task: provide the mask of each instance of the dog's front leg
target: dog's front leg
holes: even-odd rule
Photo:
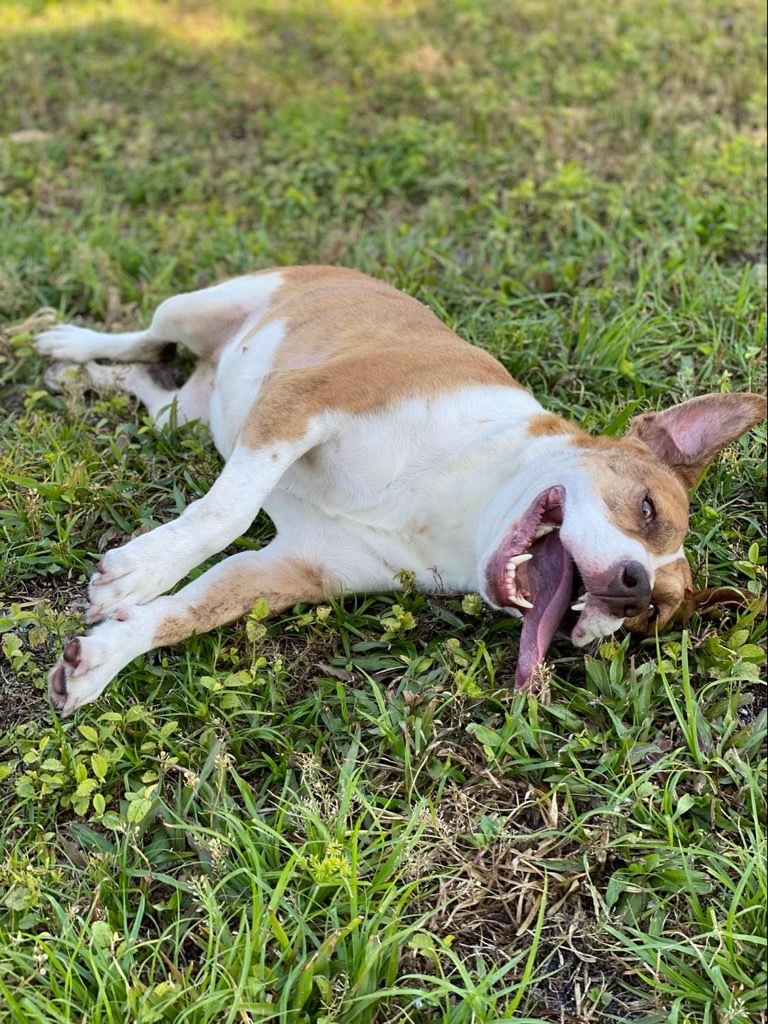
[[[87,617],[90,622],[112,617],[122,608],[143,604],[166,592],[198,565],[230,544],[248,529],[265,499],[291,464],[319,439],[310,431],[298,441],[279,441],[254,450],[241,445],[237,447],[208,493],[185,510],[180,517],[130,541],[127,545],[110,550],[102,558],[89,587],[90,608]]]
[[[49,692],[53,705],[65,715],[96,699],[118,672],[139,655],[160,646],[169,645],[236,620],[250,610],[259,598],[265,598],[271,613],[276,613],[300,601],[316,602],[340,592],[339,580],[322,567],[301,557],[281,552],[277,540],[261,551],[240,553],[227,558],[174,595],[161,597],[147,604],[124,608],[116,616],[66,644],[60,659],[49,674]]]

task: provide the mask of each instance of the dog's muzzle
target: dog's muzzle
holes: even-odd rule
[[[621,618],[629,618],[643,614],[648,610],[651,600],[651,582],[645,567],[636,561],[631,561],[605,586],[598,591],[591,590],[592,597],[600,603],[608,614]]]

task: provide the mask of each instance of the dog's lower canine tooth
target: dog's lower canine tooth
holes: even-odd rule
[[[534,608],[533,604],[526,599],[522,597],[515,595],[509,595],[509,600],[514,604],[522,608],[529,609]]]
[[[578,612],[583,611],[586,605],[586,601],[580,603],[576,603],[571,606],[571,610]]]
[[[532,559],[533,555],[529,551],[521,554],[514,556],[508,560],[507,567],[511,566],[509,565],[517,566],[526,562]]]

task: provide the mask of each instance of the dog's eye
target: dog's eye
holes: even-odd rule
[[[650,524],[656,518],[656,510],[654,505],[650,498],[646,496],[642,502],[641,509],[643,519],[646,524]]]

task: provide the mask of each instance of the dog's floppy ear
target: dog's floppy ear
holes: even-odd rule
[[[662,600],[656,605],[652,605],[650,611],[624,621],[624,627],[633,632],[653,636],[657,626],[661,629],[670,624],[676,622],[685,627],[695,612],[705,613],[717,608],[729,607],[742,610],[752,607],[756,614],[763,614],[766,602],[757,598],[755,594],[745,590],[731,587],[715,587],[717,588],[698,589],[686,588],[682,602],[678,604],[665,604]]]
[[[732,393],[707,395],[690,400],[659,413],[652,412],[639,415],[630,421],[627,435],[639,438],[656,454],[659,459],[675,472],[688,489],[692,488],[702,476],[708,464],[720,450],[766,416],[768,403],[765,396],[752,393]]]
[[[705,612],[717,607],[729,607],[743,609],[753,606],[757,610],[764,609],[766,601],[760,601],[755,594],[742,589],[730,587],[718,587],[699,590],[686,590],[685,599],[674,618],[680,620],[683,626],[687,625],[694,612]]]

